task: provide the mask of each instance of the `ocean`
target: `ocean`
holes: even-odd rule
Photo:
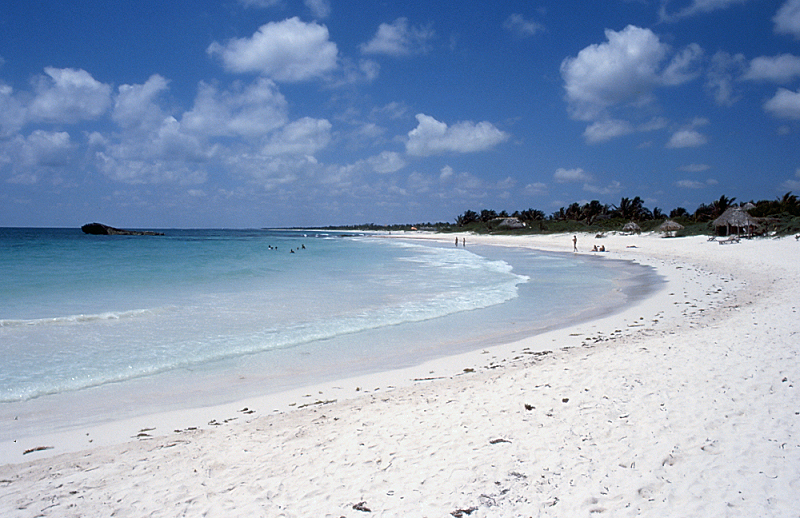
[[[0,421],[24,416],[38,432],[107,420],[111,411],[117,419],[186,407],[223,403],[345,377],[418,364],[430,359],[503,343],[620,307],[648,289],[655,279],[649,268],[573,254],[550,254],[518,249],[424,241],[353,232],[278,230],[165,230],[165,236],[87,236],[78,229],[0,229]],[[0,426],[0,440],[10,440],[10,427]]]

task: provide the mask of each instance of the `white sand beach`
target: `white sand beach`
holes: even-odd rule
[[[637,516],[800,517],[800,243],[794,238],[745,240],[722,246],[703,237],[665,239],[656,234],[597,238],[592,234],[578,234],[579,253],[586,255],[595,243],[607,247],[602,257],[631,260],[654,267],[668,281],[654,295],[613,315],[551,331],[515,343],[437,360],[415,368],[352,379],[231,405],[152,416],[65,434],[26,439],[0,445],[0,510],[3,517],[142,516],[277,517],[522,517]],[[479,243],[572,252],[572,234],[545,236],[503,237],[466,235],[466,246]],[[453,236],[421,234],[414,237],[452,241]]]

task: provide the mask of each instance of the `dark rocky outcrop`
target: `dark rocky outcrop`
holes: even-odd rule
[[[165,234],[151,231],[136,231],[119,229],[98,223],[89,223],[81,227],[82,231],[87,234],[98,235],[116,235],[139,236],[162,236]]]

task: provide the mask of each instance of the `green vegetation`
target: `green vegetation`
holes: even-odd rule
[[[711,223],[730,207],[741,207],[760,221],[759,233],[771,235],[784,235],[800,233],[800,200],[789,191],[780,199],[736,204],[735,199],[723,195],[709,204],[701,204],[692,214],[682,207],[673,208],[668,214],[658,207],[648,209],[640,197],[628,198],[623,196],[617,205],[603,204],[596,199],[582,205],[576,202],[549,215],[540,210],[531,208],[511,213],[484,209],[479,212],[468,210],[456,218],[455,223],[427,223],[399,225],[384,225],[370,224],[334,228],[353,230],[394,231],[407,230],[425,230],[441,232],[460,232],[518,234],[547,233],[592,232],[600,233],[621,230],[626,223],[635,222],[643,232],[655,231],[668,218],[685,227],[674,235],[681,236],[710,234],[715,231]],[[513,218],[525,224],[522,228],[509,228],[507,218]]]

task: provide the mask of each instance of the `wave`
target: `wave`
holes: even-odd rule
[[[45,318],[0,320],[0,328],[17,337],[17,352],[0,371],[0,402],[23,401],[52,394],[75,391],[152,376],[182,369],[192,369],[244,356],[291,348],[353,334],[420,322],[497,305],[518,297],[518,286],[528,281],[528,277],[516,274],[508,263],[483,257],[463,249],[451,249],[390,240],[364,240],[371,248],[400,247],[401,253],[382,254],[371,250],[356,255],[361,261],[346,261],[347,269],[331,271],[329,286],[354,285],[376,290],[381,295],[360,306],[344,308],[334,292],[317,293],[317,285],[304,282],[311,272],[295,267],[286,282],[240,291],[205,292],[202,297],[186,297],[180,305]],[[334,311],[309,315],[305,307],[298,307],[298,317],[289,322],[269,318],[268,302],[287,289],[299,289],[297,299],[322,297]],[[25,346],[33,334],[40,339],[36,352]],[[368,273],[358,269],[365,265],[370,266]]]
[[[168,308],[159,308],[157,309],[138,309],[122,311],[112,311],[94,314],[82,314],[57,317],[52,317],[33,319],[0,319],[0,328],[7,328],[37,326],[67,325],[109,320],[121,320],[154,315],[166,310]]]
[[[448,316],[460,312],[480,309],[503,303],[518,296],[517,286],[526,280],[524,276],[510,275],[504,281],[467,290],[454,294],[438,294],[427,299],[356,311],[350,314],[318,320],[310,320],[283,327],[272,327],[241,335],[219,334],[207,336],[201,341],[187,337],[177,337],[146,349],[134,348],[130,355],[120,351],[115,357],[105,355],[90,357],[90,352],[83,353],[85,358],[71,367],[71,373],[64,372],[64,365],[56,361],[40,366],[35,375],[7,384],[14,387],[0,394],[0,402],[18,402],[58,393],[71,392],[152,376],[180,369],[188,369],[245,356],[297,347],[312,343],[389,327],[416,323]],[[50,325],[102,320],[116,320],[152,314],[154,310],[136,310],[119,313],[109,313],[27,321],[17,321],[19,325]]]

